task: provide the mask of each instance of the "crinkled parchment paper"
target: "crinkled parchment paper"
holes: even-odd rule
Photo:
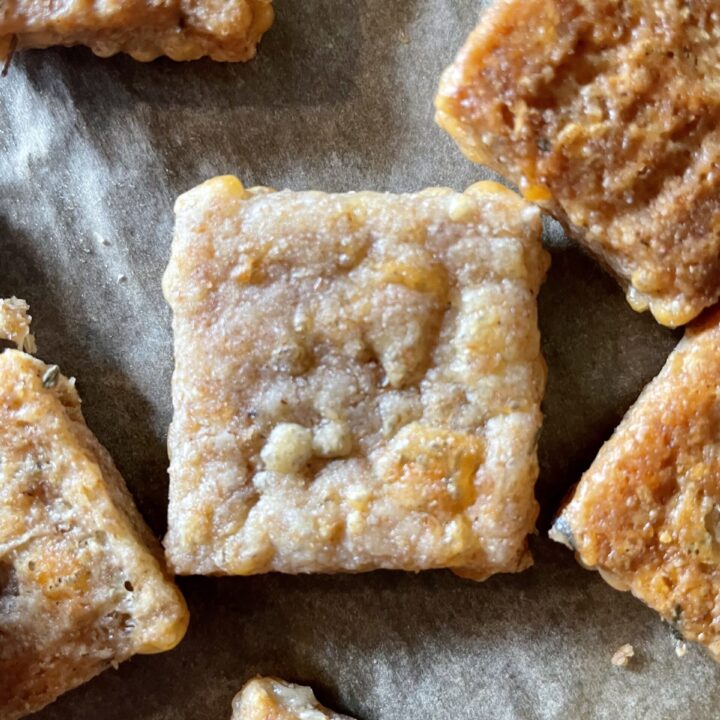
[[[171,330],[159,282],[169,254],[174,197],[214,174],[235,173],[247,183],[299,189],[413,191],[432,184],[462,189],[482,176],[434,125],[432,103],[438,78],[475,22],[481,5],[475,0],[276,0],[278,20],[248,65],[136,63],[123,56],[101,61],[83,49],[30,52],[15,58],[9,76],[0,82],[0,296],[17,295],[31,302],[40,356],[77,377],[89,425],[112,453],[148,521],[159,535],[164,530],[167,487],[165,437],[170,418]],[[269,673],[312,685],[325,703],[365,720],[592,718],[718,718],[720,669],[697,648],[678,659],[669,628],[631,596],[612,590],[545,537],[549,516],[646,382],[658,371],[679,336],[630,311],[617,285],[548,224],[553,266],[540,300],[544,350],[550,370],[538,492],[543,508],[539,535],[533,543],[537,564],[528,572],[475,584],[445,572],[324,577],[195,578],[180,580],[193,614],[188,637],[175,652],[137,658],[67,695],[38,716],[44,720],[217,720],[229,717],[231,697],[251,674]],[[612,667],[610,657],[624,643],[634,644],[636,654],[626,669]]]

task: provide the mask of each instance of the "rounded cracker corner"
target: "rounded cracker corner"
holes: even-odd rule
[[[221,199],[246,199],[249,194],[242,182],[235,175],[224,175],[211,178],[180,195],[175,202],[174,209],[175,214],[180,214],[199,204],[204,206]]]
[[[161,621],[156,623],[143,634],[143,638],[136,650],[137,654],[149,655],[158,654],[172,650],[181,642],[186,635],[190,619],[190,614],[184,597],[176,586],[172,585],[172,590],[174,597],[172,601],[172,609],[162,616]],[[173,581],[167,580],[168,584]]]

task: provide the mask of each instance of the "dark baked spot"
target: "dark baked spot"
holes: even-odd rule
[[[0,596],[17,596],[19,593],[19,586],[16,572],[14,566],[8,562],[4,561],[0,561]]]

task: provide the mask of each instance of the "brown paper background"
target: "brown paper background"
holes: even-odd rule
[[[465,159],[433,123],[432,101],[439,76],[475,22],[481,4],[473,0],[276,0],[277,18],[255,61],[247,65],[136,63],[124,56],[102,61],[83,49],[28,52],[15,59],[9,76],[0,82],[0,296],[19,295],[31,302],[40,356],[77,377],[89,425],[112,453],[146,518],[158,535],[164,531],[167,487],[165,437],[170,418],[171,330],[159,282],[169,254],[174,197],[214,174],[235,173],[246,183],[298,189],[413,191],[432,184],[462,189],[484,174]],[[611,718],[714,718],[720,716],[720,668],[695,647],[679,660],[668,627],[631,596],[616,592],[577,565],[569,552],[545,539],[548,518],[647,381],[658,371],[679,336],[630,311],[617,285],[548,224],[547,240],[554,262],[540,300],[544,351],[550,369],[538,496],[543,508],[539,536],[532,541],[537,563],[531,571],[475,584],[442,571],[414,575],[382,572],[362,576],[181,579],[193,616],[188,636],[177,650],[162,656],[136,658],[67,695],[37,717],[43,720],[211,720],[229,718],[231,697],[248,677],[261,672],[312,685],[325,703],[364,720]],[[637,652],[628,670],[611,667],[612,652],[629,641]]]

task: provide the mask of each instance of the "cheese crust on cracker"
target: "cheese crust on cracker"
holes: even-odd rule
[[[581,480],[572,497],[555,522],[550,536],[574,549],[581,563],[599,571],[616,588],[630,591],[655,610],[689,640],[705,645],[716,659],[720,659],[720,310],[715,310],[691,326],[657,378],[648,385]]]
[[[691,320],[720,297],[720,86],[716,78],[719,35],[716,3],[706,0],[683,2],[672,0],[498,0],[486,13],[442,79],[436,102],[438,121],[471,160],[487,164],[515,183],[525,195],[556,217],[567,231],[619,279],[634,310],[650,310],[660,323],[674,328]]]
[[[171,488],[166,550],[171,566],[180,574],[251,574],[269,572],[358,572],[384,568],[419,570],[448,567],[475,579],[525,569],[531,562],[526,539],[538,514],[533,489],[538,470],[536,452],[545,377],[537,324],[537,294],[550,260],[542,246],[539,211],[499,184],[479,184],[463,194],[436,188],[408,196],[370,193],[275,192],[267,188],[246,189],[235,177],[213,179],[179,198],[171,260],[164,278],[164,293],[173,311],[176,365],[173,380],[174,415],[169,435]]]

